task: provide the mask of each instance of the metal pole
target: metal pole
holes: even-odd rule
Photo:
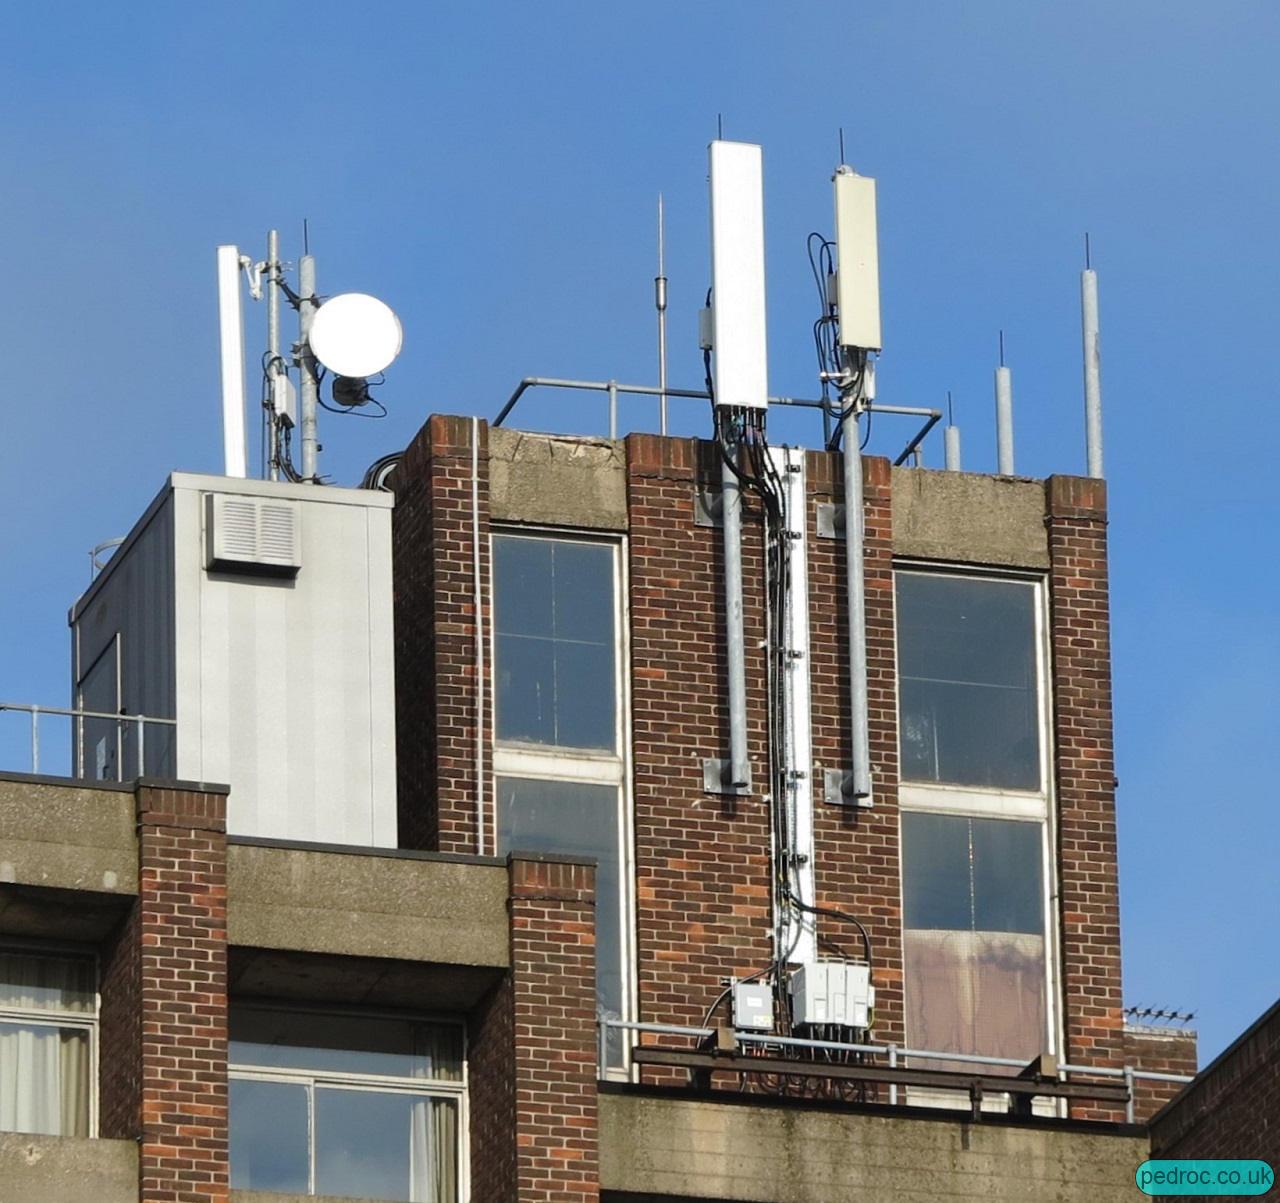
[[[610,380],[607,387],[609,412],[609,439],[617,439],[618,399],[618,386],[616,381]]]
[[[136,717],[137,729],[138,757],[138,777],[146,777],[145,760],[145,717],[140,715]]]
[[[1087,470],[1090,477],[1103,478],[1103,445],[1100,376],[1100,336],[1098,306],[1097,275],[1092,269],[1087,268],[1081,274],[1083,362],[1087,441]]]
[[[995,370],[995,387],[997,442],[998,474],[1004,476],[1014,476],[1014,462],[1011,373],[1009,368],[1002,365]]]
[[[39,735],[38,726],[39,706],[32,706],[31,713],[31,734],[33,774],[39,774]]]
[[[484,855],[486,848],[486,806],[487,796],[485,772],[485,659],[479,516],[478,509],[478,447],[479,435],[478,418],[473,416],[471,427],[471,492],[472,520],[471,524],[473,588],[474,654],[476,669],[476,714],[475,747],[477,855]]]
[[[750,780],[747,745],[745,662],[741,542],[741,498],[738,478],[730,464],[722,459],[722,527],[724,556],[730,752],[729,761],[730,779],[726,784],[730,790],[747,788]],[[728,450],[727,455],[737,456],[736,441]]]
[[[868,704],[864,545],[865,539],[865,516],[863,500],[863,484],[857,398],[847,398],[843,420],[845,522],[849,644],[853,801],[856,805],[867,805],[862,800],[871,798]]]
[[[317,470],[318,450],[317,430],[318,392],[315,361],[309,345],[309,335],[315,310],[315,258],[305,253],[299,261],[299,365],[301,373],[300,403],[301,473],[305,481],[314,482]]]
[[[961,471],[961,444],[959,428],[953,425],[948,425],[944,431],[945,461],[945,469],[951,471]]]
[[[655,280],[655,302],[658,318],[659,400],[660,434],[666,436],[668,428],[667,395],[667,346],[666,333],[667,279],[665,275],[664,233],[664,215],[663,198],[660,192],[658,200],[658,274]]]
[[[1134,1074],[1133,1068],[1125,1065],[1124,1072],[1124,1079],[1128,1094],[1126,1105],[1126,1122],[1131,1124],[1135,1122]]]
[[[279,236],[278,231],[273,229],[268,233],[268,306],[268,345],[269,383],[273,385],[280,368],[280,314],[279,303],[280,289]],[[269,455],[268,474],[270,480],[275,481],[279,480],[279,430],[274,405],[274,387],[271,387],[265,403],[269,425],[268,451]]]
[[[896,1068],[898,1063],[898,1053],[897,1046],[890,1044],[888,1052],[888,1062],[891,1069]],[[897,1083],[891,1083],[889,1089],[889,1099],[890,1105],[896,1105],[898,1100],[897,1093]]]

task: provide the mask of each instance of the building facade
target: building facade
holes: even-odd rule
[[[0,932],[4,937],[0,1043],[24,1069],[0,1076],[0,1196],[58,1203],[347,1197],[441,1200],[752,1200],[756,1203],[956,1197],[1127,1198],[1150,1143],[1142,1122],[1175,1092],[1175,1081],[1125,1077],[1137,1064],[1175,1075],[1195,1070],[1189,1041],[1125,1028],[1121,992],[1104,485],[1095,479],[991,477],[863,462],[872,797],[860,806],[827,792],[852,757],[840,454],[788,451],[781,462],[795,487],[789,542],[746,502],[743,548],[749,786],[727,788],[714,768],[728,747],[723,554],[717,515],[720,468],[714,444],[637,434],[619,441],[541,436],[440,415],[429,420],[392,473],[391,557],[394,604],[395,846],[288,827],[255,777],[254,810],[235,810],[236,787],[167,780],[69,781],[11,775],[0,782]],[[804,966],[810,991],[873,987],[870,1014],[802,1021],[797,971]],[[793,634],[771,642],[777,546],[791,547]],[[777,688],[801,677],[804,725],[775,731]],[[804,747],[808,763],[779,788],[771,765],[779,737]],[[359,746],[379,747],[362,701]],[[780,866],[778,847],[793,837],[804,851]]]

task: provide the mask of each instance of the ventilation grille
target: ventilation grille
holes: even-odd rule
[[[206,568],[213,569],[292,575],[300,568],[300,511],[296,502],[217,494],[205,494]]]

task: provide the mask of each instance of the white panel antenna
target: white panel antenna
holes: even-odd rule
[[[768,398],[762,172],[762,151],[759,145],[716,140],[709,147],[710,173],[712,273],[712,332],[716,405],[765,409]]]
[[[232,244],[217,247],[217,269],[219,304],[220,350],[224,444],[224,470],[228,477],[244,478],[247,474],[247,443],[245,413],[245,380],[242,300],[240,274],[241,256],[238,248]]]
[[[857,175],[850,167],[841,165],[833,178],[835,198],[835,221],[837,252],[837,299],[840,345],[865,351],[878,351],[882,348],[878,262],[876,183],[873,178]]]

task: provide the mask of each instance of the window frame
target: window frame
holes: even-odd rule
[[[1040,751],[1040,788],[1034,791],[992,787],[976,787],[899,779],[899,813],[926,813],[1038,823],[1042,859],[1041,892],[1044,920],[1045,1038],[1051,1055],[1064,1048],[1063,1009],[1058,992],[1061,982],[1058,866],[1057,861],[1056,749],[1054,743],[1052,653],[1049,618],[1049,585],[1047,572],[1011,569],[986,569],[969,565],[895,558],[893,563],[895,619],[894,624],[895,688],[898,679],[897,575],[901,574],[958,577],[982,581],[1023,583],[1032,586],[1037,696],[1037,728]],[[905,921],[905,880],[902,857],[902,824],[899,816],[899,906]],[[896,723],[901,724],[900,691],[895,689]],[[904,1003],[911,983],[903,977]],[[901,926],[904,939],[907,928],[904,921]]]
[[[0,1005],[0,1022],[5,1022],[59,1029],[70,1028],[86,1031],[88,1044],[88,1113],[85,1139],[97,1139],[99,1132],[99,1102],[101,986],[100,959],[97,952],[66,943],[52,942],[29,943],[18,938],[7,937],[0,941],[0,952],[33,957],[44,957],[83,961],[90,967],[92,986],[92,1009],[88,1012],[76,1012],[47,1008],[25,1008]]]
[[[263,1066],[231,1060],[228,1038],[227,1081],[266,1082],[301,1086],[307,1089],[308,1197],[315,1196],[316,1137],[315,1126],[315,1092],[317,1088],[381,1094],[429,1095],[454,1102],[457,1108],[457,1171],[458,1203],[466,1203],[470,1198],[469,1064],[468,1030],[465,1020],[454,1015],[388,1009],[334,1006],[251,998],[230,999],[227,1007],[292,1014],[300,1013],[350,1019],[386,1019],[415,1024],[458,1027],[461,1037],[461,1076],[457,1080]]]
[[[623,988],[620,1016],[625,1022],[635,1019],[638,993],[636,960],[633,810],[634,774],[632,748],[630,656],[630,607],[627,535],[623,532],[593,532],[545,526],[492,524],[490,530],[490,571],[494,616],[488,625],[490,687],[494,705],[489,827],[497,853],[497,782],[502,776],[612,787],[616,792],[619,812],[618,839],[621,928],[619,942]],[[612,549],[613,612],[615,627],[615,748],[613,753],[500,739],[497,734],[497,600],[494,540],[509,537],[582,543]],[[598,1071],[609,1080],[631,1080],[631,1071],[602,1065]],[[628,1064],[633,1033],[622,1031],[624,1059]]]

